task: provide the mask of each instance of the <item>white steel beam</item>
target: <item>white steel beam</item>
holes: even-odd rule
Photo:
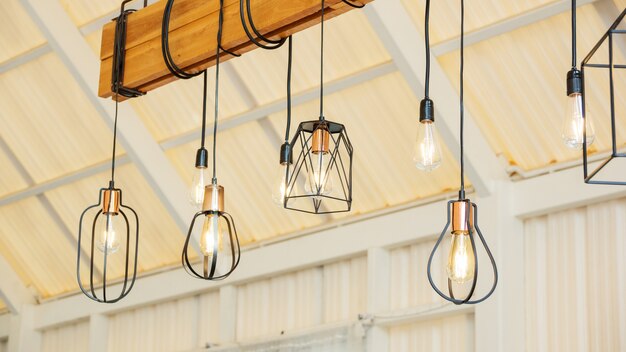
[[[559,1],[550,3],[523,13],[514,16],[484,27],[471,32],[467,33],[464,40],[466,47],[497,36],[541,21],[570,10],[571,6],[571,0],[561,0]],[[435,56],[440,56],[459,49],[460,41],[459,36],[433,46],[432,50]],[[600,0],[577,0],[577,6],[580,7]]]
[[[425,56],[424,39],[422,35],[416,28],[400,0],[387,0],[370,3],[365,9],[368,19],[402,74],[418,99],[422,99],[425,80]],[[490,194],[490,181],[507,178],[503,167],[484,137],[469,112],[465,108],[465,138],[466,144],[471,147],[466,148],[466,164],[468,176],[479,195],[486,196]],[[460,138],[459,131],[459,114],[457,104],[451,102],[458,101],[459,96],[436,59],[431,57],[431,96],[435,102],[439,130],[447,146],[457,155]]]
[[[108,351],[108,330],[109,324],[108,317],[104,315],[98,314],[92,314],[89,319],[89,352],[104,352]]]
[[[4,340],[8,338],[10,333],[10,325],[11,315],[7,314],[3,314],[1,315],[0,316],[0,341]]]
[[[10,312],[15,315],[21,313],[21,307],[26,304],[33,304],[37,302],[33,294],[23,283],[17,274],[3,256],[0,256],[0,282],[0,297],[7,306]]]
[[[41,344],[42,336],[41,332],[34,328],[35,306],[31,305],[24,305],[19,315],[13,315],[10,319],[10,332],[8,342],[8,352],[39,352],[41,349]]]
[[[87,317],[93,314],[106,314],[139,306],[196,294],[225,285],[235,285],[257,278],[291,271],[322,264],[330,261],[362,254],[372,247],[387,248],[432,238],[440,232],[446,220],[446,202],[442,201],[430,204],[318,232],[314,234],[245,251],[240,266],[226,282],[208,284],[201,280],[192,280],[181,268],[137,279],[135,286],[129,296],[114,305],[93,305],[81,294],[48,302],[36,307],[36,328],[40,329]]]
[[[103,119],[109,126],[113,126],[114,112],[114,104],[110,100],[100,99],[97,94],[97,85],[99,74],[99,60],[88,45],[78,29],[74,25],[68,15],[57,1],[37,0],[20,0],[56,52],[82,88]],[[128,103],[122,103],[119,107],[119,118],[118,131],[121,143],[135,164],[151,186],[182,231],[186,232],[189,219],[194,213],[194,209],[187,202],[185,185],[159,145],[154,139]]]
[[[100,173],[107,170],[110,166],[110,161],[105,161],[46,182],[0,197],[0,207],[23,199],[28,198]],[[331,94],[388,74],[395,72],[396,68],[392,62],[388,62],[325,84],[325,94]],[[286,105],[286,99],[282,99],[265,105],[256,107],[250,110],[220,122],[217,131],[224,131],[284,110]],[[162,150],[168,150],[197,140],[201,130],[197,129],[160,143]],[[293,96],[292,107],[304,104],[319,98],[319,88],[314,88]],[[127,154],[117,158],[117,164],[122,165],[131,161]]]
[[[512,209],[514,215],[521,218],[526,218],[597,202],[618,198],[626,196],[626,186],[591,185],[583,183],[583,173],[582,166],[526,180],[515,182],[512,188],[514,203]],[[626,169],[620,169],[615,168],[607,170],[606,177],[612,179],[623,179],[626,174]],[[595,170],[600,162],[590,164],[590,170]]]

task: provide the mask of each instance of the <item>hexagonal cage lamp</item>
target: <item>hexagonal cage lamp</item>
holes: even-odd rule
[[[585,93],[585,69],[601,69],[608,70],[610,97],[610,117],[611,125],[612,147],[610,156],[594,170],[590,172],[589,159],[589,154],[587,130],[589,127],[587,123],[583,123],[582,127],[584,131],[582,134],[583,140],[582,146],[583,154],[583,160],[584,182],[590,184],[617,185],[626,185],[626,181],[613,180],[605,179],[606,175],[602,177],[602,171],[611,164],[617,163],[614,159],[626,158],[626,153],[618,151],[616,123],[615,89],[614,78],[615,70],[621,70],[626,69],[626,64],[615,64],[614,49],[614,40],[616,36],[626,36],[626,29],[618,29],[626,14],[625,9],[602,37],[585,58],[582,63],[582,69],[583,85],[582,89],[583,95],[583,118],[587,120],[587,96]],[[608,63],[591,63],[592,60],[604,44],[607,44],[608,56]]]
[[[289,164],[287,168],[287,175],[291,175],[288,180],[285,195],[285,208],[308,213],[321,214],[350,211],[352,200],[352,162],[353,150],[344,125],[328,121],[321,118],[316,121],[309,121],[301,123],[291,143],[292,155],[298,155],[293,164]]]

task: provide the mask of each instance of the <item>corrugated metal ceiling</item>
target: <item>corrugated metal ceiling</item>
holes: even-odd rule
[[[235,217],[243,245],[323,225],[331,221],[364,214],[441,194],[457,188],[459,167],[451,153],[444,145],[444,165],[430,175],[419,172],[411,165],[411,149],[415,134],[419,100],[396,71],[327,95],[325,117],[345,124],[355,147],[354,200],[352,213],[322,217],[284,211],[271,204],[271,188],[276,179],[278,150],[284,131],[286,111],[279,111],[259,120],[240,124],[218,134],[218,178],[226,188],[226,207]],[[466,83],[467,105],[495,153],[504,155],[511,163],[527,171],[579,157],[579,153],[567,151],[560,141],[559,130],[564,108],[564,75],[568,65],[569,41],[568,14],[562,14],[467,47]],[[111,132],[56,54],[49,52],[0,75],[0,136],[6,147],[0,149],[0,164],[11,165],[17,160],[23,168],[0,167],[0,201],[9,195],[109,160]],[[34,286],[42,297],[50,297],[75,290],[75,246],[78,218],[85,207],[96,202],[99,188],[106,185],[108,173],[101,173],[48,190],[43,195],[23,197],[0,207],[0,251],[27,286]],[[221,118],[224,122],[256,108],[284,99],[287,55],[285,48],[272,52],[257,50],[226,64],[221,82]],[[127,164],[118,168],[117,184],[124,189],[124,200],[138,211],[141,218],[140,271],[146,272],[178,264],[184,236],[134,164]],[[330,82],[391,63],[391,58],[362,12],[355,11],[328,22],[325,81]],[[198,130],[201,116],[201,77],[190,81],[175,82],[130,103],[155,139],[167,147],[168,142]],[[0,5],[0,65],[46,42],[17,0],[5,0]],[[317,88],[319,71],[319,27],[295,35],[293,90],[295,94]],[[556,1],[536,0],[520,2],[481,0],[467,5],[468,31],[485,28]],[[60,0],[77,27],[94,22],[116,9],[120,1]],[[585,53],[614,19],[600,13],[595,5],[586,5],[580,11],[579,53]],[[458,2],[447,0],[433,4],[433,42],[439,43],[458,36]],[[167,148],[166,154],[185,182],[190,183],[199,136]],[[318,118],[318,101],[312,100],[294,107],[292,134],[299,122]],[[458,87],[458,51],[437,58],[453,84]],[[421,32],[424,0],[402,0]],[[601,151],[607,148],[607,123],[597,119],[598,141],[594,148]],[[606,95],[606,86],[599,77],[591,96],[598,99]],[[85,37],[96,53],[99,49],[100,31]],[[593,114],[606,115],[606,107],[598,102]],[[615,9],[626,7],[626,0],[615,0]],[[214,68],[210,70],[211,93],[213,89]],[[450,97],[433,97],[443,102]],[[209,108],[214,103],[209,93]],[[618,105],[626,105],[621,96]]]

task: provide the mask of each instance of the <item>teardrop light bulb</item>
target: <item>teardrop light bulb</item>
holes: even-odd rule
[[[471,240],[468,233],[458,232],[452,234],[450,251],[446,268],[447,274],[451,281],[461,284],[473,280],[475,268],[474,252],[471,244]]]
[[[279,206],[284,206],[285,197],[289,195],[288,189],[287,170],[287,163],[284,164],[280,164],[279,168],[278,173],[275,179],[275,183],[272,190],[272,199],[275,204]]]
[[[585,123],[586,123],[587,146],[591,145],[595,139],[595,134],[592,120],[589,115],[585,116],[583,105],[583,98],[581,93],[572,93],[567,97],[566,113],[562,128],[562,138],[567,147],[574,149],[581,149],[583,144],[583,138]]]
[[[189,203],[199,209],[202,205],[204,200],[204,196],[205,188],[209,183],[209,176],[206,168],[202,167],[196,167],[194,175],[189,191]]]
[[[418,169],[429,172],[432,171],[440,166],[442,161],[441,150],[435,129],[435,124],[431,121],[424,121],[419,124],[417,137],[414,149],[413,161]]]
[[[312,153],[311,157],[312,165],[308,165],[307,176],[304,186],[304,190],[307,195],[329,195],[333,189],[333,185],[332,178],[329,171],[332,161],[332,155],[328,152],[319,152],[317,153]]]
[[[106,214],[105,219],[101,223],[101,229],[99,232],[99,237],[96,243],[98,250],[104,253],[106,249],[106,254],[112,254],[118,251],[120,246],[119,235],[117,230],[120,226],[117,225],[118,220],[118,216],[113,214]]]

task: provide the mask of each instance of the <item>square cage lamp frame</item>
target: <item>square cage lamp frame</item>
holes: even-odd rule
[[[589,153],[587,145],[586,123],[583,124],[583,160],[584,182],[588,184],[613,185],[626,185],[626,181],[617,181],[599,180],[595,179],[599,172],[615,158],[622,158],[626,157],[626,153],[619,153],[617,147],[615,98],[614,73],[614,69],[626,69],[626,65],[622,64],[614,64],[614,35],[626,35],[626,30],[618,29],[626,14],[626,8],[592,49],[582,62],[581,68],[583,79],[583,100],[584,114],[583,118],[586,118],[586,101],[584,73],[586,68],[593,68],[608,69],[609,74],[610,94],[611,135],[612,139],[612,148],[611,155],[594,170],[589,173]],[[608,41],[609,63],[590,63],[591,60],[603,44]]]

